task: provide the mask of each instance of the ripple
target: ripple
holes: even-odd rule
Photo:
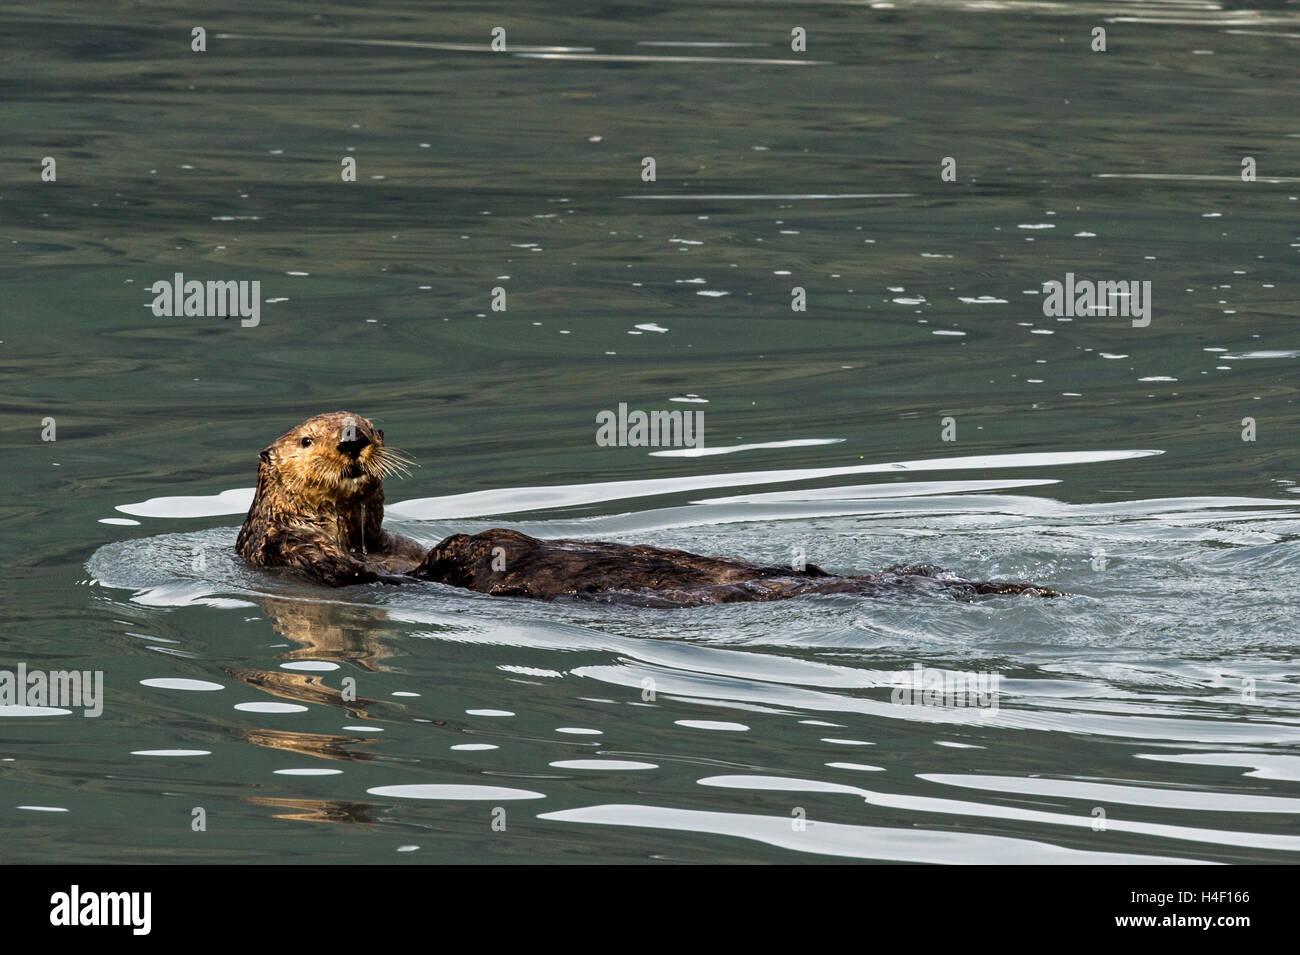
[[[1300,756],[1260,753],[1246,753],[1147,754],[1135,754],[1135,758],[1174,763],[1224,767],[1251,767],[1252,771],[1241,775],[1255,778],[1300,782]]]
[[[1100,852],[1071,849],[1035,840],[941,830],[905,829],[807,821],[803,831],[794,831],[790,817],[678,809],[644,805],[608,804],[538,814],[540,820],[632,827],[729,836],[756,841],[788,850],[827,856],[907,862],[962,864],[978,858],[983,864],[1146,864],[1194,861],[1163,856]]]
[[[917,194],[905,193],[879,194],[823,194],[810,193],[806,194],[669,194],[647,195],[623,195],[618,198],[642,200],[815,200],[894,198],[904,198],[913,197]]]
[[[139,681],[141,685],[157,688],[185,691],[206,692],[217,691],[225,689],[223,685],[208,681],[179,678],[152,678]]]
[[[1221,356],[1224,360],[1274,359],[1291,358],[1300,357],[1300,350],[1263,350],[1233,354],[1225,354]]]
[[[673,721],[677,725],[690,728],[720,731],[731,731],[736,732],[749,731],[750,727],[744,724],[734,722],[699,720],[684,720]]]
[[[272,772],[277,775],[298,776],[320,776],[339,775],[343,773],[343,770],[322,768],[291,768],[275,770]]]
[[[646,55],[630,55],[583,53],[514,53],[518,58],[533,59],[628,63],[678,63],[804,67],[827,65],[828,61],[805,59],[788,59],[732,57]]]
[[[1271,813],[1300,813],[1300,799],[1232,793],[1221,793],[1184,789],[1160,789],[1135,785],[1125,785],[1034,777],[944,774],[917,774],[917,778],[945,785],[1015,794],[1051,796],[1117,804],[1206,811]]]
[[[993,468],[1048,467],[1135,459],[1163,454],[1161,450],[1106,450],[999,454],[920,459],[840,467],[721,473],[688,477],[632,480],[555,486],[506,488],[400,502],[387,507],[388,514],[410,520],[431,520],[484,515],[497,515],[677,493],[713,488],[818,479],[856,474],[948,470],[983,470]]]
[[[917,812],[1014,820],[1091,830],[1095,819],[1086,811],[1070,814],[994,804],[880,792],[829,782],[791,778],[735,775],[704,778],[696,781],[701,785],[769,791],[839,793],[861,798],[871,805]],[[1106,820],[1106,829],[1201,843],[1300,852],[1300,837],[1141,822],[1112,817]]]
[[[297,704],[270,702],[247,702],[234,705],[235,709],[240,711],[262,713],[294,713],[307,711],[309,707]]]
[[[282,42],[309,45],[324,44],[435,50],[487,54],[493,56],[499,55],[488,42],[473,44],[426,41],[409,41],[280,34],[217,33],[216,37],[220,39],[250,40],[260,42]],[[535,46],[510,43],[509,51],[517,53],[558,53],[592,51],[592,47],[550,46]],[[288,272],[287,275],[309,275],[305,272]]]
[[[902,497],[925,497],[969,492],[1045,486],[1061,483],[1054,479],[1021,479],[1015,480],[916,482],[905,481],[887,484],[855,485],[805,489],[777,492],[765,492],[702,499],[692,502],[698,504],[771,503],[790,502],[881,500]]]
[[[824,765],[830,768],[834,768],[858,771],[886,771],[884,767],[876,766],[868,764],[862,764],[850,762],[829,762]]]
[[[368,794],[395,798],[439,800],[518,800],[546,798],[544,794],[526,790],[501,787],[455,784],[407,784],[376,787],[365,790]]]
[[[673,457],[696,457],[709,456],[747,451],[836,444],[844,442],[845,438],[834,438],[832,439],[796,439],[783,441],[754,443],[738,445],[697,448],[684,448],[661,451],[650,452],[648,456]]]
[[[503,671],[522,675],[546,677],[549,678],[563,678],[564,674],[560,671],[552,669],[524,666],[505,664],[498,664],[496,668]]]
[[[255,488],[239,488],[221,492],[216,495],[178,496],[151,498],[139,503],[119,505],[114,508],[124,513],[140,516],[162,518],[184,518],[218,516],[246,513],[251,506]]]
[[[581,759],[563,760],[548,763],[553,768],[588,770],[646,770],[659,768],[657,764],[629,760]]]
[[[160,757],[186,757],[211,755],[211,751],[195,749],[159,749],[155,750],[142,750],[132,751],[131,755],[139,756]]]
[[[0,705],[0,718],[9,717],[15,718],[22,717],[37,717],[70,715],[72,710],[55,707],[16,705]]]

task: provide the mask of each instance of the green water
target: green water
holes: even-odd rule
[[[0,364],[3,368],[4,668],[102,670],[104,714],[0,713],[0,852],[17,862],[823,861],[1291,861],[1300,847],[1300,669],[1297,665],[1296,359],[1300,352],[1300,136],[1296,5],[851,3],[652,5],[300,5],[275,1],[185,13],[130,4],[13,3],[0,12]],[[794,552],[845,573],[922,560],[975,577],[1037,579],[1072,594],[1059,601],[814,598],[673,612],[493,599],[436,587],[324,589],[246,568],[230,552],[244,506],[210,496],[253,485],[257,451],[304,417],[341,407],[369,416],[422,466],[388,488],[389,524],[423,540],[498,525],[782,561]],[[618,407],[703,410],[708,448],[823,441],[691,457],[596,445],[595,414]],[[154,317],[150,285],[179,271],[189,279],[261,281],[261,321]],[[1152,320],[1043,315],[1043,282],[1087,279],[1151,281]],[[892,704],[890,675],[915,667],[1001,675],[998,711]],[[507,28],[506,52],[488,50],[492,27]],[[609,491],[592,484],[690,479]],[[190,51],[192,27],[207,28],[207,52]],[[789,49],[794,26],[807,29],[807,52]],[[1093,27],[1107,29],[1107,52],[1090,50]],[[877,466],[858,475],[787,472]]]

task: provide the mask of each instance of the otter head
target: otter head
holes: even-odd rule
[[[258,494],[272,491],[289,499],[295,506],[308,510],[347,510],[354,505],[373,501],[382,504],[382,481],[385,476],[404,469],[408,462],[400,453],[385,447],[383,432],[362,416],[342,411],[310,417],[260,452]]]

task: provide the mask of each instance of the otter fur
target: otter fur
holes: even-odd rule
[[[783,599],[809,594],[885,595],[890,593],[943,591],[960,596],[987,594],[1060,596],[1055,590],[1027,583],[968,581],[926,565],[901,565],[867,576],[835,576],[812,564],[796,569],[658,547],[577,540],[540,540],[513,530],[495,529],[473,535],[453,534],[430,549],[409,538],[383,530],[383,478],[405,469],[409,459],[384,443],[384,432],[359,415],[341,411],[311,417],[261,451],[255,497],[236,541],[237,553],[257,566],[297,568],[330,587],[370,582],[403,583],[431,581],[493,595],[551,600],[564,597],[668,607]]]

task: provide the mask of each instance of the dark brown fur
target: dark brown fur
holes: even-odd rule
[[[383,444],[383,433],[361,416],[337,412],[311,418],[261,452],[256,496],[237,540],[237,552],[257,565],[297,567],[331,586],[377,581],[397,583],[417,578],[495,595],[550,599],[569,597],[669,606],[776,600],[807,594],[877,594],[944,590],[958,595],[993,594],[1059,595],[1054,591],[1025,583],[966,581],[927,566],[899,566],[868,576],[836,576],[814,565],[798,570],[656,547],[576,540],[540,540],[513,530],[495,529],[474,535],[455,534],[427,551],[413,540],[382,530],[382,478],[403,460]]]
[[[896,566],[875,575],[838,577],[810,564],[802,570],[723,558],[702,556],[679,550],[647,546],[564,539],[540,540],[513,530],[493,529],[476,535],[454,534],[436,545],[412,575],[493,595],[553,599],[566,596],[657,606],[680,606],[784,599],[807,594],[846,594],[875,595],[904,591],[949,590],[957,594],[1021,594],[1057,595],[1052,591],[1021,583],[963,581],[927,566]]]

